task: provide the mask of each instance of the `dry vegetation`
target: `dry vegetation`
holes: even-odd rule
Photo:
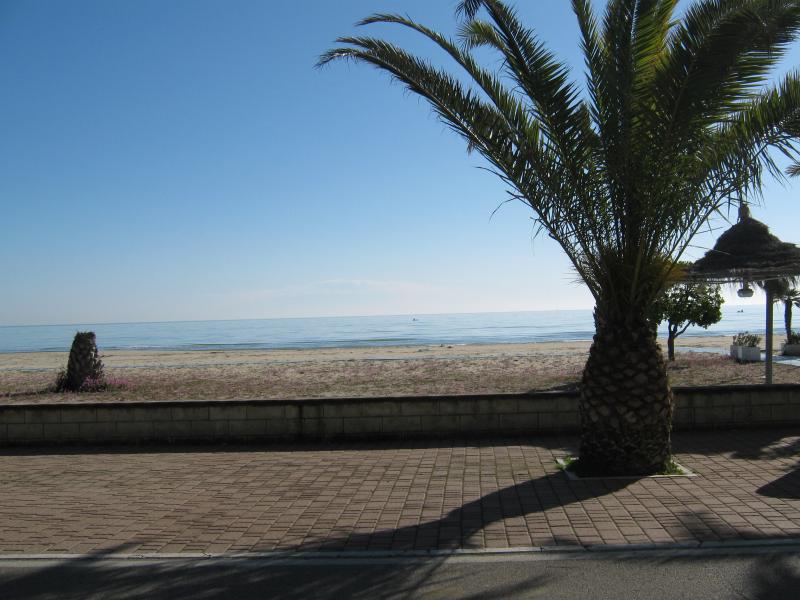
[[[585,351],[572,352],[492,353],[486,355],[441,357],[431,356],[380,359],[364,357],[341,359],[332,354],[308,360],[263,360],[212,364],[207,356],[190,364],[160,366],[156,363],[124,368],[111,366],[106,370],[109,377],[127,383],[112,390],[96,393],[73,394],[51,392],[56,369],[44,368],[34,371],[5,366],[0,369],[0,403],[105,402],[264,398],[275,399],[326,397],[469,394],[575,388],[586,359]],[[738,364],[723,355],[683,353],[668,367],[671,381],[674,386],[763,383],[763,364]],[[775,382],[780,383],[800,383],[800,368],[777,364],[775,368]]]

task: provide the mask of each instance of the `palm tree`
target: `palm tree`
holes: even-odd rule
[[[594,13],[589,0],[571,0],[580,28],[587,75],[585,91],[569,80],[569,71],[518,18],[515,11],[500,0],[463,0],[458,6],[459,30],[455,41],[404,16],[377,13],[359,24],[389,23],[408,28],[434,41],[460,68],[467,77],[452,75],[390,42],[375,37],[342,37],[337,47],[320,56],[320,66],[341,59],[367,63],[382,70],[428,101],[441,120],[465,139],[469,150],[479,151],[508,188],[511,197],[529,204],[539,227],[559,244],[595,298],[595,335],[580,387],[581,441],[580,460],[585,469],[609,474],[657,472],[669,461],[672,397],[664,362],[648,312],[653,301],[676,276],[676,263],[696,232],[721,208],[759,190],[762,172],[779,172],[767,149],[795,153],[788,124],[800,112],[800,79],[795,74],[764,90],[770,72],[800,28],[800,0],[700,0],[689,7],[679,21],[675,15],[677,0],[610,0],[601,21]],[[480,65],[473,51],[478,47],[499,53],[495,72]]]
[[[757,285],[766,291],[772,292],[773,302],[782,302],[784,305],[784,323],[786,334],[786,342],[790,343],[792,328],[792,318],[793,306],[800,308],[800,291],[792,286],[796,284],[796,278],[792,277],[788,278],[769,280],[757,283]]]
[[[787,343],[791,343],[793,307],[800,307],[800,291],[792,286],[797,282],[793,279],[785,279],[781,281],[778,292],[775,296],[776,301],[781,301],[784,305],[784,323]]]
[[[787,343],[791,343],[792,331],[792,317],[793,307],[800,308],[800,290],[794,288],[790,288],[778,299],[784,303],[784,322],[786,334],[786,339]]]

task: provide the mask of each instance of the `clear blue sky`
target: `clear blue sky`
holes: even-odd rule
[[[375,11],[403,12],[444,32],[454,32],[453,0],[299,0],[295,2],[224,0],[49,1],[5,0],[0,5],[0,198],[2,205],[0,324],[69,323],[591,308],[593,302],[558,249],[548,238],[532,239],[531,213],[521,204],[508,204],[490,219],[505,193],[501,183],[483,170],[480,156],[466,154],[463,142],[439,123],[425,104],[380,73],[363,65],[337,64],[323,70],[314,69],[315,60],[339,35],[354,34],[353,22]],[[574,19],[565,0],[524,0],[517,3],[523,17],[583,78]],[[753,212],[785,240],[800,242],[798,189],[769,185],[764,206]],[[386,26],[372,29],[426,55],[439,56],[429,44]],[[800,63],[796,48],[785,67]],[[697,244],[709,246],[714,238],[706,235]]]

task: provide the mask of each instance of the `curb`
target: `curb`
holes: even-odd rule
[[[112,561],[180,560],[240,561],[261,560],[280,562],[293,561],[399,559],[448,558],[468,557],[499,558],[515,556],[564,557],[586,558],[592,555],[634,554],[645,553],[712,553],[739,552],[761,550],[783,551],[792,550],[800,553],[800,538],[785,538],[777,540],[743,540],[692,542],[629,544],[609,544],[578,546],[541,546],[501,548],[406,550],[297,551],[280,551],[229,553],[90,553],[86,554],[48,553],[29,554],[19,553],[0,554],[0,564],[15,561],[82,561],[89,562]]]

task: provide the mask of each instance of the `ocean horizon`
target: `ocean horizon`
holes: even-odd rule
[[[0,352],[68,351],[76,331],[90,330],[96,333],[100,350],[198,350],[287,349],[343,347],[482,344],[588,340],[594,335],[592,309],[575,310],[402,315],[344,317],[321,317],[226,320],[50,325],[16,325],[0,326]],[[765,327],[764,307],[756,305],[738,306],[723,306],[723,320],[707,329],[691,326],[683,336],[733,335],[740,331],[763,332]],[[779,337],[782,330],[782,311],[776,311],[775,326]],[[658,333],[666,336],[666,324],[662,323]]]

